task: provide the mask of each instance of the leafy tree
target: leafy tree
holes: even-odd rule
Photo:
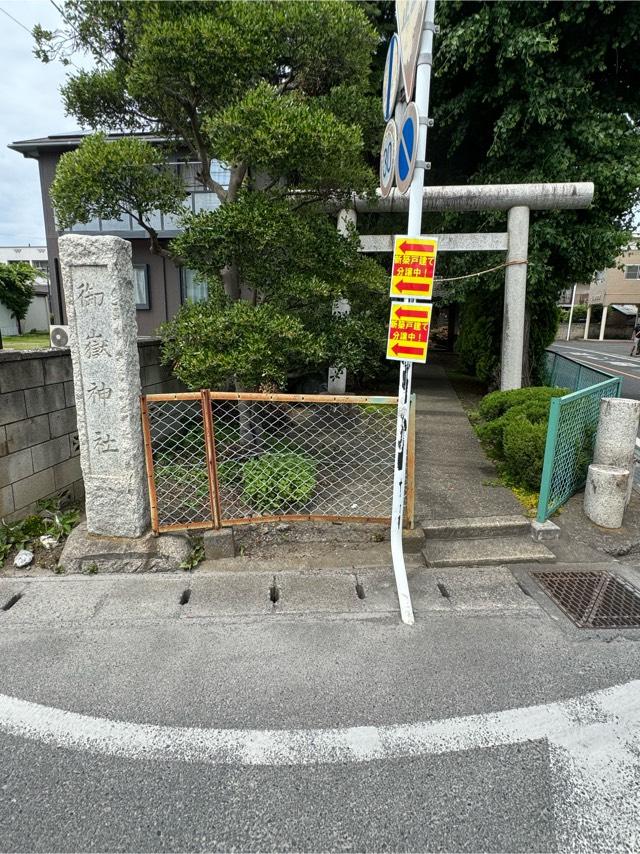
[[[373,146],[369,67],[380,40],[363,9],[350,2],[149,2],[69,0],[62,6],[67,26],[60,34],[37,29],[38,53],[43,60],[67,56],[70,49],[84,49],[95,59],[95,69],[71,74],[62,91],[67,110],[92,129],[153,130],[197,164],[197,181],[221,201],[217,210],[184,216],[184,233],[169,246],[162,245],[149,222],[152,211],[178,212],[186,192],[162,166],[159,151],[143,139],[109,141],[98,132],[62,158],[51,192],[59,225],[129,212],[150,235],[152,251],[175,258],[206,278],[211,296],[205,306],[186,306],[164,329],[167,356],[176,360],[177,370],[190,385],[214,385],[233,377],[238,385],[283,384],[293,372],[335,364],[362,371],[373,353],[379,366],[384,335],[385,277],[381,268],[359,255],[355,235],[338,235],[334,212],[354,194],[372,192],[377,180],[368,162]],[[219,184],[210,168],[215,159],[229,166],[229,187]],[[348,297],[353,309],[350,319],[332,315],[333,302]]]
[[[187,194],[183,182],[166,165],[161,152],[148,143],[133,137],[120,139],[114,144],[107,144],[104,134],[99,133],[85,139],[80,147],[72,156],[66,155],[61,158],[51,190],[57,224],[62,229],[70,228],[77,222],[87,222],[99,216],[108,219],[115,219],[130,213],[139,225],[144,225],[156,250],[161,249],[157,232],[150,224],[151,214],[158,210],[164,213],[179,213]]]
[[[451,2],[438,4],[437,17],[442,29],[434,54],[435,76],[432,92],[436,124],[429,141],[434,183],[480,183],[564,181],[594,181],[595,201],[588,211],[532,212],[527,296],[529,356],[527,370],[530,380],[541,381],[542,354],[554,336],[557,322],[556,300],[560,291],[574,281],[590,281],[595,271],[611,266],[629,238],[630,213],[639,198],[640,176],[640,58],[637,47],[640,30],[640,3],[593,2]],[[499,354],[500,309],[503,273],[473,280],[456,295],[464,301],[459,348],[468,361],[476,361],[481,371]],[[449,215],[440,219],[444,230],[503,230],[504,214],[474,216]],[[491,266],[485,254],[440,266],[440,271],[466,272]],[[478,340],[478,326],[484,323],[484,335]]]
[[[554,337],[557,321],[556,301],[560,291],[575,282],[590,282],[595,271],[611,266],[628,240],[631,217],[640,184],[640,139],[638,133],[640,97],[640,58],[637,47],[640,30],[640,4],[608,2],[524,2],[517,0],[482,2],[451,0],[436,5],[436,19],[442,30],[435,40],[430,112],[436,120],[428,139],[429,183],[437,184],[521,182],[594,181],[594,204],[586,211],[532,212],[529,248],[525,380],[541,382],[544,349]],[[466,363],[491,382],[499,380],[504,272],[499,272],[442,287],[440,304],[460,303],[462,308],[458,348]],[[423,228],[427,232],[505,231],[505,213],[478,214],[425,215]],[[445,278],[499,265],[505,257],[484,254],[441,255],[437,272]],[[369,2],[364,5],[386,39],[376,54],[375,73],[379,75],[392,29],[392,2]],[[403,221],[373,214],[367,223],[361,216],[358,224],[370,231],[400,231]]]
[[[34,296],[33,282],[37,276],[37,270],[27,263],[6,264],[0,262],[0,303],[5,305],[17,322],[19,334],[22,334],[21,323],[25,317]]]

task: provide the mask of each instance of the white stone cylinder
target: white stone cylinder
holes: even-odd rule
[[[600,403],[599,421],[595,444],[593,462],[598,465],[611,466],[629,469],[633,468],[635,452],[635,444],[640,422],[640,400],[635,400],[620,398],[603,398]]]
[[[593,464],[588,467],[587,479],[584,496],[584,512],[591,521],[602,527],[613,529],[622,527],[624,512],[626,506],[629,482],[631,475],[629,469]]]
[[[64,235],[58,243],[68,318],[81,465],[85,485],[87,529],[90,534],[118,537],[140,537],[148,528],[149,512],[140,411],[140,378],[132,262],[130,242],[116,237]]]

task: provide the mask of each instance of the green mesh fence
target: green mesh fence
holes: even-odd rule
[[[554,352],[547,351],[546,355],[547,359],[546,368],[548,385],[560,388],[569,388],[576,391],[590,387],[611,378],[611,374],[583,365],[571,359]]]
[[[579,364],[556,353],[547,353],[548,358],[547,365],[548,381],[550,385],[576,389],[572,393],[551,400],[548,428],[537,516],[538,522],[544,522],[578,490],[585,485],[588,466],[592,460],[599,415],[600,401],[603,397],[620,397],[622,379]]]

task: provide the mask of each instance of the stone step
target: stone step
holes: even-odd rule
[[[543,545],[527,537],[497,536],[491,540],[483,537],[454,540],[427,540],[423,554],[428,567],[476,566],[497,565],[512,563],[543,562],[552,562],[556,560],[555,555]]]
[[[521,515],[468,517],[448,519],[437,519],[421,521],[420,526],[423,530],[428,540],[439,539],[486,538],[505,535],[512,536],[519,534],[528,534],[530,530],[530,520]]]

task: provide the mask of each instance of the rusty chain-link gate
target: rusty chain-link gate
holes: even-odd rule
[[[390,523],[396,431],[396,397],[203,392],[142,395],[141,406],[153,532],[211,528],[264,521],[341,521]],[[412,405],[407,466],[406,526],[413,526],[415,442],[414,409]]]

